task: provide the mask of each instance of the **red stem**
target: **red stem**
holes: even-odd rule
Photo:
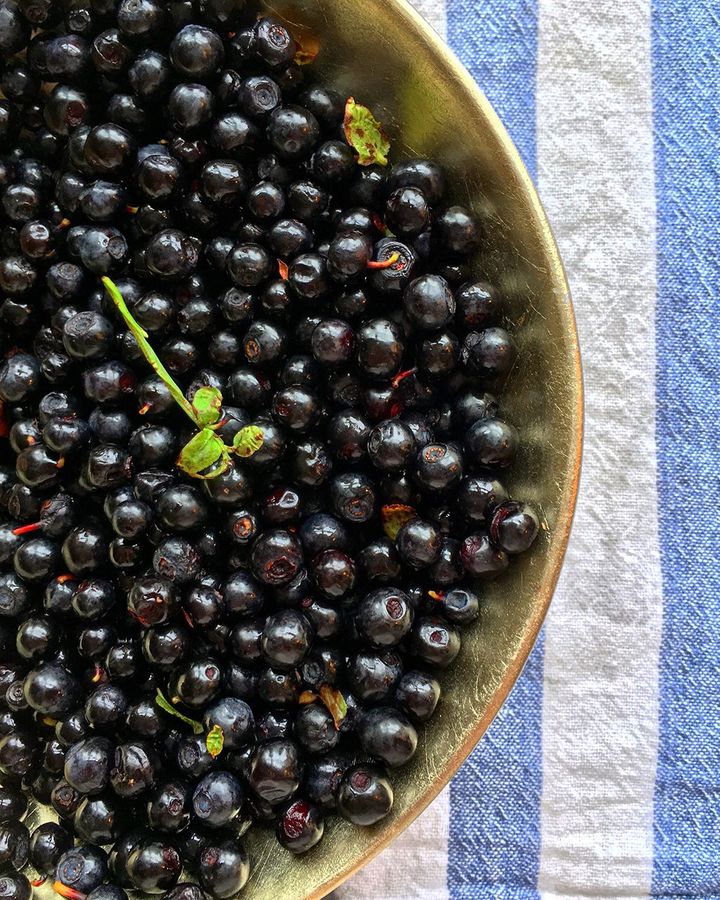
[[[400,258],[400,252],[395,251],[385,260],[380,261],[378,260],[370,260],[367,264],[367,268],[372,269],[386,269],[397,263]]]
[[[86,894],[83,893],[56,880],[53,884],[53,890],[68,900],[85,900]]]
[[[33,532],[38,530],[42,527],[40,522],[33,523],[17,527],[18,528],[13,529],[12,534],[18,536]]]
[[[397,389],[402,381],[406,378],[418,372],[416,367],[401,372],[396,375],[392,380],[391,384],[394,389]]]

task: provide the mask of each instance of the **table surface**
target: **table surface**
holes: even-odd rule
[[[535,179],[556,233],[573,291],[586,379],[586,442],[581,492],[568,558],[541,638],[509,701],[449,788],[402,837],[336,893],[345,900],[425,898],[719,898],[720,890],[720,445],[716,434],[720,411],[720,8],[714,0],[415,0],[415,6],[447,40],[497,109]]]

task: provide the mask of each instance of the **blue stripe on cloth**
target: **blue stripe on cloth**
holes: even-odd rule
[[[715,896],[720,893],[720,568],[720,441],[717,436],[720,413],[720,155],[718,151],[718,98],[720,94],[720,25],[716,0],[653,0],[653,77],[656,138],[656,181],[658,217],[657,386],[657,432],[661,546],[665,609],[660,664],[660,733],[655,795],[653,896]]]
[[[513,692],[477,748],[451,783],[448,888],[451,898],[516,898],[522,900],[538,897],[537,884],[540,846],[541,726],[543,651],[539,640]],[[537,49],[537,0],[447,0],[448,42],[478,82],[510,132],[531,174],[536,172],[535,121],[535,88]]]
[[[525,164],[533,176],[536,170],[535,107],[535,86],[537,62],[537,29],[538,13],[537,0],[446,0],[447,14],[447,41],[473,76],[494,107],[517,146]]]

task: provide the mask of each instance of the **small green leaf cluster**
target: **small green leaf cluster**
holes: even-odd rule
[[[197,390],[191,401],[186,398],[183,392],[166,369],[148,341],[148,334],[136,321],[117,287],[111,279],[106,276],[101,279],[104,286],[149,364],[167,386],[175,401],[199,430],[183,447],[176,463],[179,468],[191,477],[206,480],[218,477],[226,471],[231,464],[233,455],[243,458],[249,458],[263,445],[263,430],[256,426],[245,426],[235,435],[232,445],[227,445],[217,431],[222,425],[222,394],[217,388],[206,386]]]

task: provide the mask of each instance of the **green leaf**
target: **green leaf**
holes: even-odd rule
[[[230,463],[228,449],[220,437],[207,426],[194,435],[182,449],[177,461],[178,467],[192,477],[207,480],[217,477],[227,470]]]
[[[233,452],[242,458],[247,458],[253,455],[263,445],[264,437],[262,429],[256,426],[244,426],[235,436],[233,442]]]
[[[211,728],[206,737],[206,747],[211,757],[215,758],[222,752],[224,744],[224,733],[221,727],[216,724]]]
[[[345,109],[344,130],[346,141],[358,152],[358,164],[365,166],[375,163],[386,166],[388,162],[387,154],[390,148],[390,142],[381,125],[375,118],[368,108],[356,103],[352,96],[347,101]]]
[[[155,702],[160,708],[192,727],[193,732],[197,735],[202,734],[203,730],[202,724],[198,721],[190,718],[184,715],[180,712],[166,699],[161,690],[157,687]]]
[[[321,700],[331,714],[334,722],[335,729],[339,730],[340,726],[347,715],[348,709],[344,696],[340,691],[327,684],[323,684],[320,688],[319,692]]]
[[[208,386],[203,386],[196,391],[192,399],[192,404],[198,423],[202,426],[208,426],[216,423],[219,418],[223,400],[221,392],[216,388]]]

